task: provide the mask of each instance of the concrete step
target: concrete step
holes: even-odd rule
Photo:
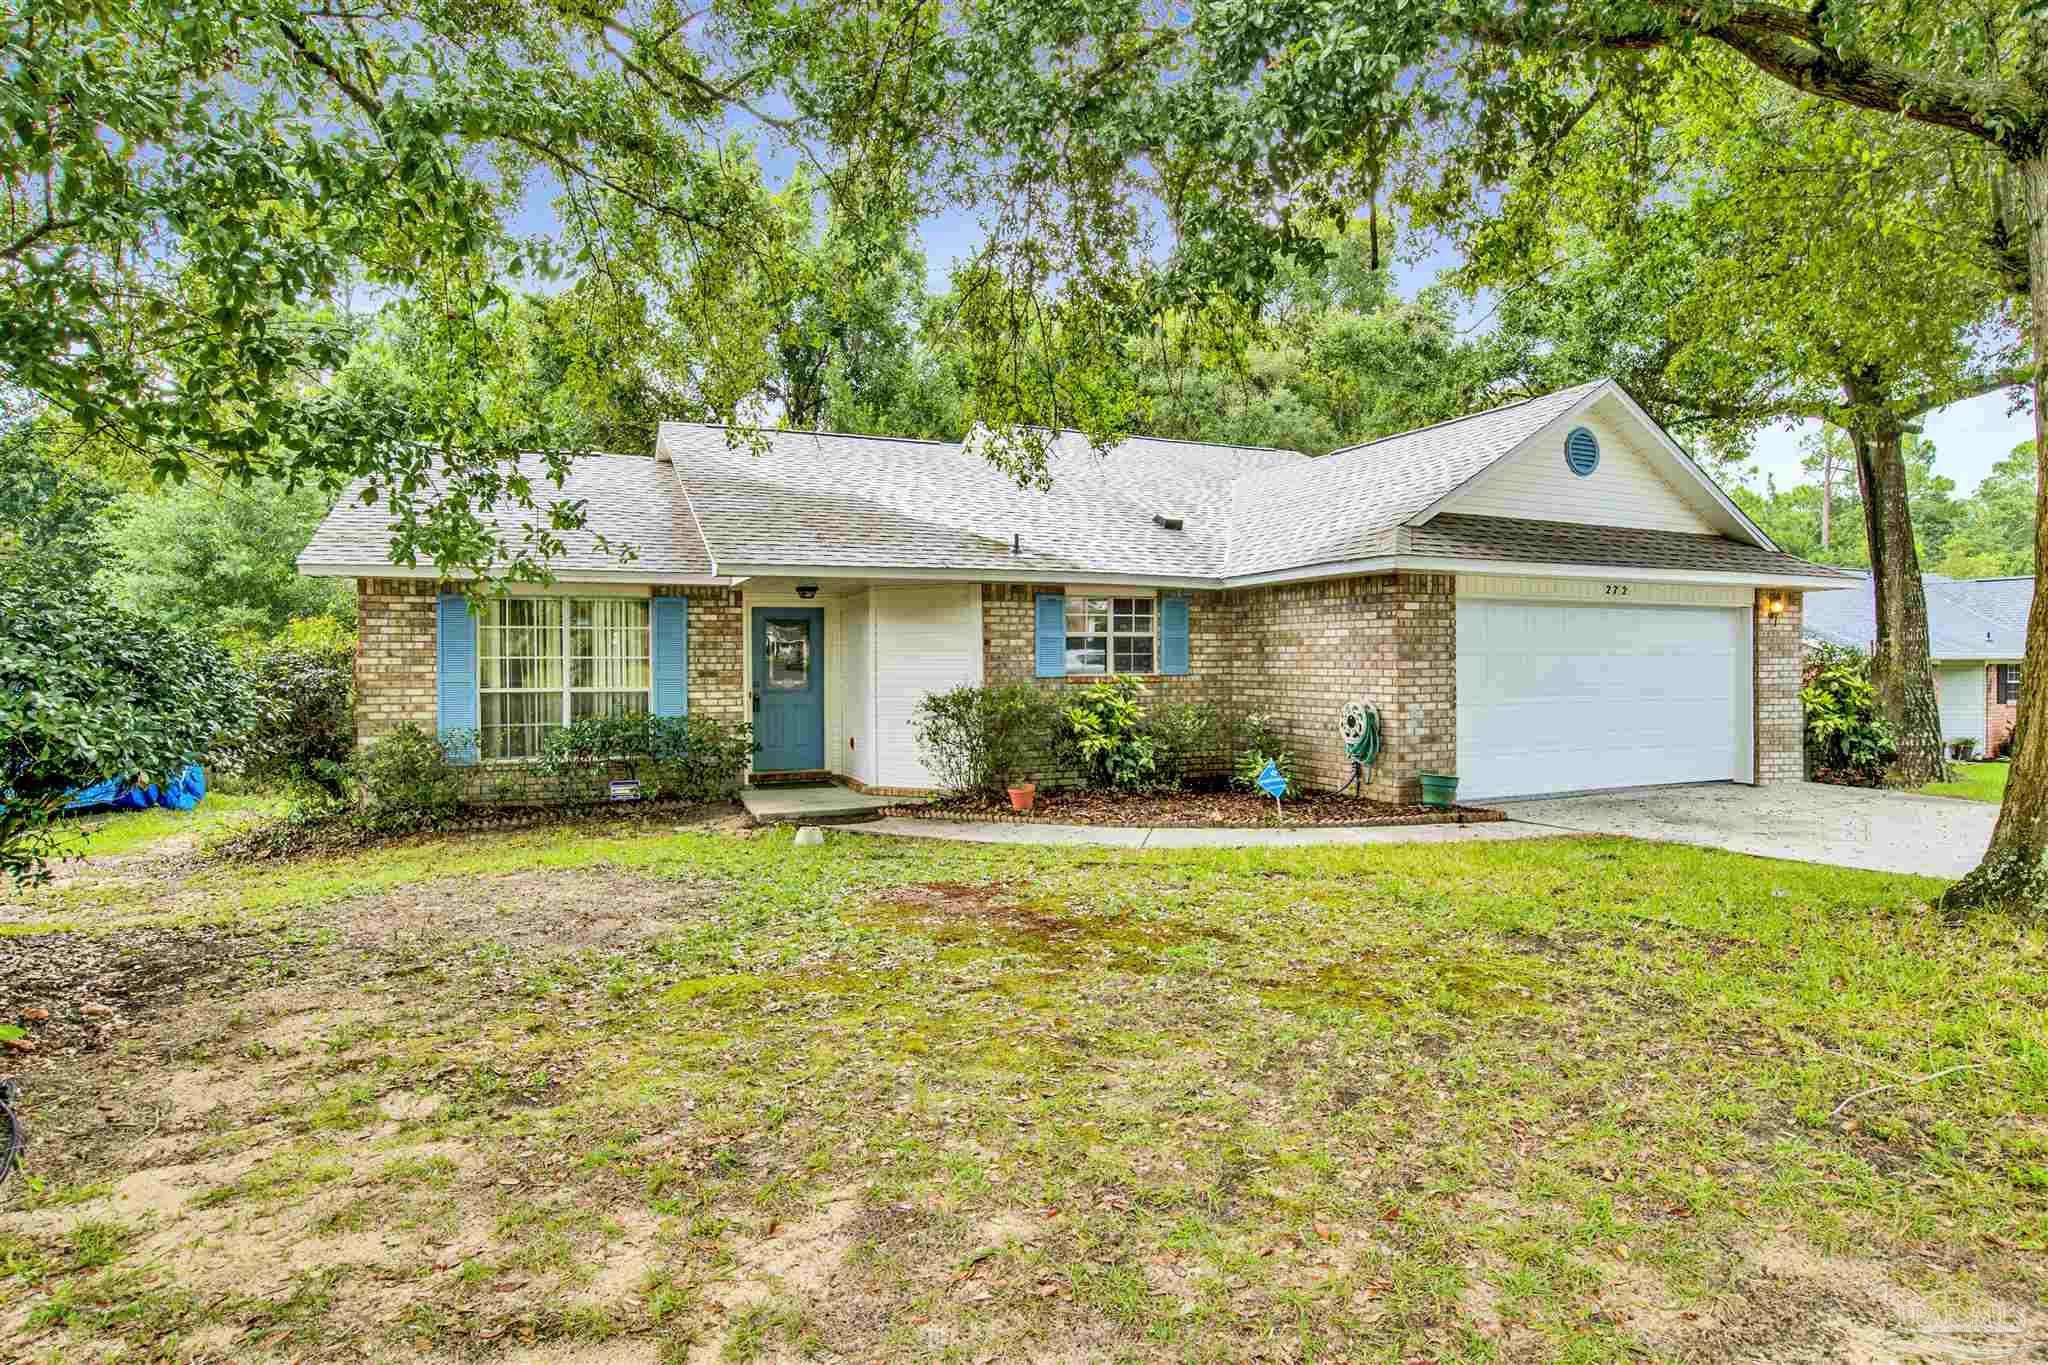
[[[750,786],[741,791],[741,802],[755,822],[763,825],[786,824],[845,824],[877,819],[882,808],[912,803],[915,798],[869,796],[835,784]]]

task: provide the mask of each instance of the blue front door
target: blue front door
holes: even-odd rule
[[[819,608],[755,608],[752,612],[752,700],[756,737],[760,746],[754,765],[757,771],[810,771],[824,768],[823,611]]]

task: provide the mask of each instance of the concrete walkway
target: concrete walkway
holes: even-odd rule
[[[1727,783],[1645,788],[1500,803],[1511,820],[1560,832],[1609,834],[1702,845],[1744,853],[1878,871],[1958,879],[1977,864],[1988,844],[1999,809],[1994,803],[1801,782],[1756,787]]]
[[[949,822],[887,817],[849,828],[863,833],[993,844],[1100,846],[1136,849],[1342,846],[1413,843],[1458,844],[1576,834],[1603,834],[1693,844],[1749,854],[1869,870],[1956,879],[1973,867],[1987,845],[1998,807],[1989,803],[1805,783],[1757,787],[1718,783],[1636,789],[1501,803],[1508,821],[1467,825],[1213,829],[1104,827],[1052,824]]]
[[[1504,822],[1378,827],[1312,827],[1288,829],[1081,826],[1062,824],[957,822],[892,817],[848,827],[849,832],[994,844],[1169,848],[1303,847],[1411,843],[1468,843],[1554,836],[1558,831]]]

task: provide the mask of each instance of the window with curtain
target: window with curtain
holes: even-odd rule
[[[641,598],[503,598],[489,603],[478,626],[480,748],[485,759],[517,759],[537,757],[547,734],[578,718],[648,712],[652,679],[649,599]]]
[[[1150,597],[1097,597],[1069,595],[1066,600],[1066,671],[1069,675],[1148,674],[1156,671],[1155,600]]]

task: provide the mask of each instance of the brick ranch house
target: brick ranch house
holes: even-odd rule
[[[1353,699],[1378,706],[1386,739],[1369,795],[1413,801],[1422,771],[1456,772],[1464,799],[1693,781],[1774,782],[1801,778],[1800,629],[1803,595],[1854,581],[1781,552],[1614,382],[1595,382],[1315,458],[1280,450],[1132,438],[1100,457],[1071,433],[1055,438],[1048,489],[1024,489],[972,450],[948,443],[793,432],[764,433],[757,447],[709,425],[663,424],[654,458],[592,455],[575,462],[562,496],[586,500],[589,530],[637,549],[630,564],[573,534],[550,587],[513,587],[476,615],[432,570],[392,567],[383,510],[344,495],[298,561],[303,572],[359,581],[358,734],[366,742],[402,723],[482,731],[482,772],[515,773],[553,726],[615,708],[753,721],[760,744],[755,773],[828,777],[868,791],[916,792],[932,784],[912,738],[912,713],[925,693],[957,685],[1019,681],[1059,690],[1115,674],[1135,676],[1149,695],[1279,718],[1309,784],[1335,788],[1350,777],[1337,722]]]
[[[2015,726],[2028,619],[2034,590],[2033,576],[1965,580],[1927,574],[1923,580],[1929,620],[1930,654],[1944,739],[1974,739],[1981,754],[1996,754],[2004,748]],[[1868,574],[1858,573],[1851,589],[1814,601],[1803,624],[1806,645],[1829,644],[1872,650],[1875,638],[1874,594]]]

